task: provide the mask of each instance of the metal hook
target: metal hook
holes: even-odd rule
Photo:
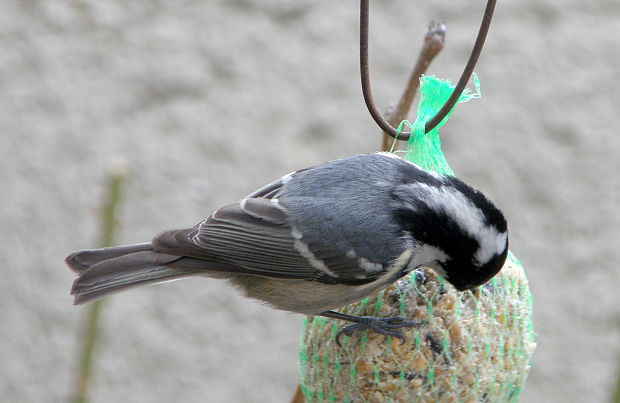
[[[369,0],[360,0],[360,66],[362,90],[365,102],[370,114],[381,129],[390,136],[404,141],[408,140],[410,136],[410,132],[398,132],[383,116],[376,106],[371,89],[368,56]],[[425,133],[427,133],[437,126],[445,117],[457,102],[472,74],[482,50],[489,29],[496,3],[496,0],[488,0],[484,14],[475,43],[468,61],[462,74],[454,90],[449,98],[433,118],[426,122],[425,127]]]

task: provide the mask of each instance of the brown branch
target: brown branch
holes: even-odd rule
[[[299,384],[291,401],[291,403],[304,403],[305,401],[303,394],[301,390],[301,386]]]
[[[431,22],[427,33],[424,38],[424,42],[415,65],[410,75],[405,89],[397,105],[386,113],[386,119],[392,126],[396,127],[402,120],[406,119],[412,104],[414,98],[418,90],[420,82],[419,79],[427,70],[432,61],[444,47],[446,26],[442,23]],[[382,151],[389,151],[392,142],[391,138],[385,131],[383,133]]]

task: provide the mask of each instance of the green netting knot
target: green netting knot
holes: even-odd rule
[[[400,129],[405,125],[410,127],[411,131],[406,153],[404,158],[418,165],[426,170],[445,175],[453,175],[441,149],[441,143],[439,135],[439,130],[446,122],[454,111],[456,105],[437,126],[425,134],[425,125],[441,108],[452,93],[454,87],[449,80],[442,80],[433,76],[424,75],[420,79],[421,83],[420,90],[420,101],[418,105],[416,121],[412,124],[406,121],[401,122]],[[473,94],[469,89],[465,89],[459,98],[457,104],[481,97],[478,77],[474,74],[474,83],[477,91]]]

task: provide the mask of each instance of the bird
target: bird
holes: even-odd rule
[[[75,304],[83,304],[132,287],[197,276],[226,280],[245,295],[276,309],[308,315],[329,317],[352,322],[337,333],[351,336],[358,329],[371,329],[379,333],[402,338],[399,329],[421,324],[413,319],[401,317],[352,316],[336,310],[376,293],[416,269],[428,266],[459,291],[476,288],[490,280],[501,270],[508,254],[508,230],[504,215],[483,193],[454,176],[428,172],[393,153],[380,152],[346,157],[289,173],[246,196],[238,202],[222,207],[192,228],[161,231],[146,243],[76,251],[65,258],[65,263],[78,275],[71,288]]]

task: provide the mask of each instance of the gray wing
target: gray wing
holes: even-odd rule
[[[310,167],[295,171],[283,176],[280,178],[257,190],[245,197],[245,199],[260,198],[277,199],[280,194],[282,189],[284,185],[293,179],[294,177],[303,172],[313,169],[315,167]]]
[[[358,258],[336,245],[323,245],[319,248],[305,241],[303,235],[296,231],[285,208],[281,205],[276,197],[280,194],[281,187],[298,172],[285,176],[249,195],[246,199],[218,210],[210,217],[191,229],[165,231],[157,235],[152,241],[154,249],[158,251],[202,260],[206,262],[223,264],[227,271],[280,278],[315,280],[328,283],[364,284],[375,280],[382,272],[361,276]]]

